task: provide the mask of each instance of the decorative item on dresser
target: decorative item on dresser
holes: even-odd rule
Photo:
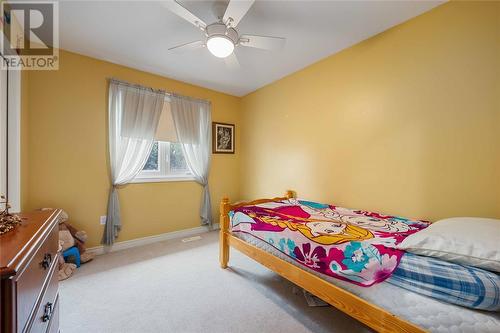
[[[0,236],[0,251],[1,301],[0,327],[2,332],[8,333],[13,332],[59,332],[58,293],[58,278],[57,274],[58,264],[58,221],[61,210],[42,211],[20,214],[22,221],[14,230]]]

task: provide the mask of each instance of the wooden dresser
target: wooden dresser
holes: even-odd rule
[[[59,332],[58,273],[58,218],[61,210],[51,210],[20,214],[24,221],[12,231],[0,236],[1,312],[0,317],[0,331],[5,333],[16,332]]]

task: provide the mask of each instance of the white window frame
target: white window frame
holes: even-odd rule
[[[139,183],[160,182],[183,181],[195,181],[194,176],[188,171],[187,173],[179,172],[171,172],[170,167],[169,153],[170,149],[170,143],[158,141],[158,158],[159,170],[142,170],[134,179],[131,183]]]

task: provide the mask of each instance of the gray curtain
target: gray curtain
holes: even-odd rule
[[[108,203],[107,219],[101,244],[112,245],[121,227],[120,207],[117,187],[130,182],[143,168],[151,151],[154,141],[154,137],[158,124],[165,99],[165,93],[161,91],[154,91],[150,89],[123,83],[110,79],[109,92],[109,145],[111,180],[111,186]]]
[[[211,226],[212,222],[211,201],[208,181],[211,156],[210,146],[211,138],[211,107],[209,102],[177,96],[171,96],[171,110],[178,141],[181,144],[187,164],[196,181],[203,186],[203,189],[200,212],[201,224]]]

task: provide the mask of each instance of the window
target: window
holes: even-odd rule
[[[175,143],[155,141],[148,159],[142,171],[139,173],[134,182],[150,182],[184,180],[193,180],[192,175],[187,165],[180,143]]]

